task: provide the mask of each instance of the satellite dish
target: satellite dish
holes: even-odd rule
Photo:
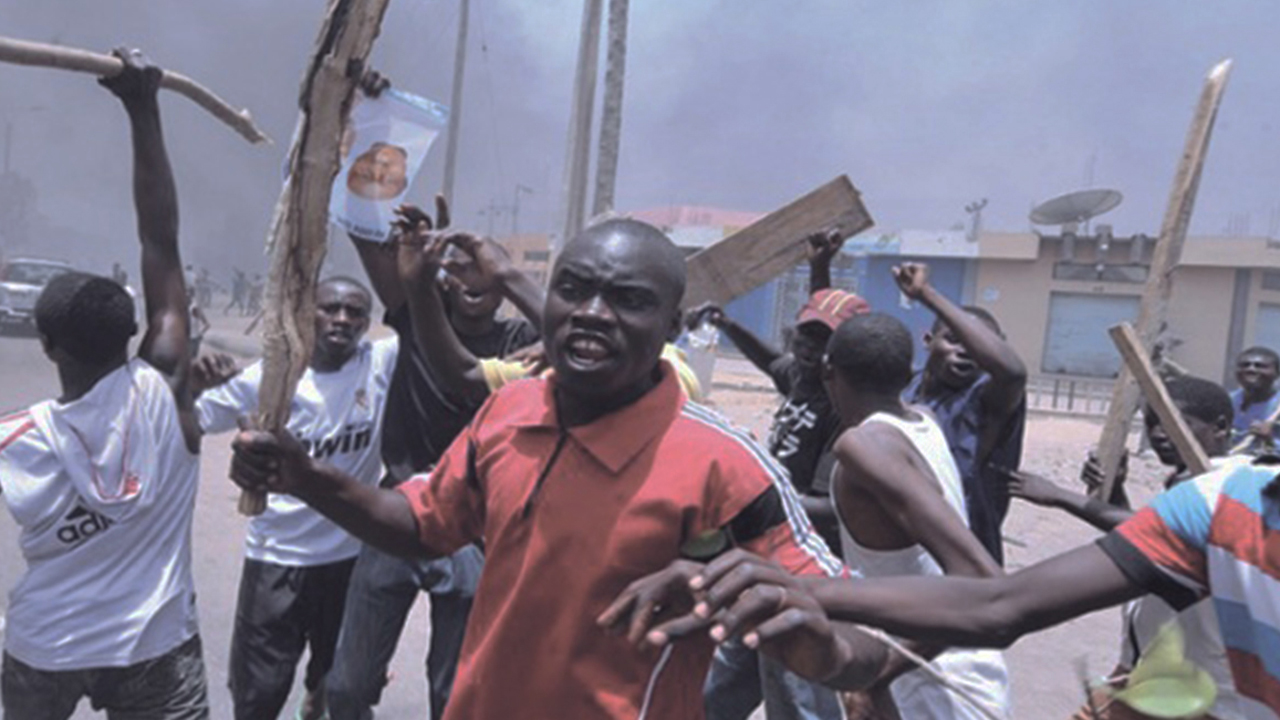
[[[1089,189],[1065,194],[1040,203],[1030,213],[1030,222],[1041,225],[1064,225],[1072,223],[1080,223],[1107,212],[1118,206],[1122,200],[1120,191],[1105,189]]]

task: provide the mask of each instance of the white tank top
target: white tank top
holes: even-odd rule
[[[172,389],[158,372],[141,360],[133,360],[100,380],[87,394],[71,402],[44,401],[0,421],[0,490],[21,531],[19,541],[28,569],[10,594],[4,649],[25,664],[44,670],[67,670],[130,665],[165,654],[197,633],[191,565],[191,526],[199,477],[199,456],[187,450]]]
[[[999,717],[1009,717],[1008,677],[1002,654],[997,650],[947,650],[932,661],[933,666],[954,683],[965,688],[972,699]],[[902,433],[928,465],[948,504],[967,526],[967,513],[959,473],[943,434],[935,421],[926,414],[917,410],[920,420],[909,421],[884,413],[877,413],[864,420],[862,425],[877,422],[889,425]],[[969,700],[938,682],[920,670],[905,673],[891,684],[890,688],[901,717],[912,720],[983,720],[987,718]],[[845,563],[866,578],[901,576],[940,576],[944,574],[941,567],[927,550],[919,544],[896,550],[873,550],[859,545],[846,528],[841,514],[841,537]]]

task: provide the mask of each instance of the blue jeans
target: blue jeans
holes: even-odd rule
[[[768,720],[843,720],[843,711],[835,691],[796,675],[774,660],[764,657],[736,640],[717,647],[704,689],[706,720],[746,720],[763,700]]]
[[[209,720],[206,681],[199,636],[194,636],[173,650],[158,657],[128,666],[80,670],[48,671],[33,668],[5,653],[0,678],[3,697],[3,716],[11,720],[64,720],[72,715],[80,699],[87,696],[94,710],[106,710],[109,720]]]
[[[483,564],[483,555],[476,546],[468,546],[451,556],[432,561],[395,557],[365,544],[352,572],[334,662],[325,682],[329,714],[332,720],[369,720],[386,683],[387,670],[412,605],[421,591],[430,592],[431,636],[427,664],[432,719],[441,718],[453,684],[466,625]]]

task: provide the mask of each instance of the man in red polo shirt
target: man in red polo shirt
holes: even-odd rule
[[[774,560],[793,574],[836,575],[843,571],[808,523],[782,469],[747,435],[705,408],[685,401],[670,366],[659,359],[663,344],[678,333],[686,267],[681,252],[658,229],[632,220],[614,220],[589,228],[567,245],[555,264],[544,314],[544,337],[553,375],[512,383],[492,395],[429,476],[414,478],[392,491],[370,487],[316,463],[288,436],[246,431],[238,437],[231,475],[243,487],[295,494],[363,539],[393,553],[439,556],[482,539],[488,556],[471,616],[446,720],[507,720],[511,718],[702,718],[702,687],[712,650],[709,638],[659,649],[636,644],[602,629],[596,621],[620,593],[683,556],[704,560],[733,545]],[[832,655],[862,657],[861,670],[871,680],[884,656],[877,646],[836,636],[823,628]],[[689,609],[636,606],[661,620]],[[423,232],[415,240],[429,246],[439,238]]]

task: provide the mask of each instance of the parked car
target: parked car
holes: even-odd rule
[[[0,327],[34,329],[34,309],[37,299],[47,283],[58,275],[73,270],[72,266],[62,261],[33,258],[16,258],[5,261],[0,268]]]

